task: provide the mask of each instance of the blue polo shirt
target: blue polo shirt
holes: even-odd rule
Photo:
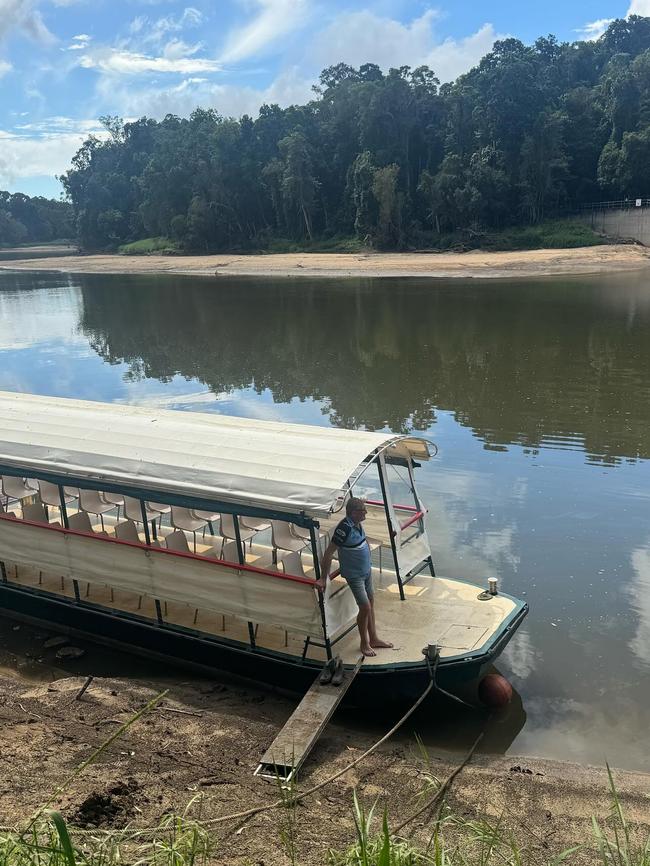
[[[371,553],[362,525],[355,525],[351,517],[347,517],[339,523],[334,532],[332,541],[337,547],[341,574],[346,578],[359,579],[365,579],[371,572]]]

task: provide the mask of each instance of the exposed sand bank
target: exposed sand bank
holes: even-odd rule
[[[170,690],[160,707],[149,712],[106,749],[94,765],[75,778],[53,804],[73,826],[111,828],[156,826],[168,811],[180,813],[198,794],[202,819],[207,820],[276,801],[278,788],[253,776],[258,761],[293,710],[297,700],[222,676],[209,679],[62,635],[56,637],[36,626],[0,618],[0,825],[13,827],[24,821],[70,773],[150,699],[165,689]],[[581,843],[587,847],[566,861],[574,865],[595,863],[591,816],[604,822],[612,810],[606,770],[538,758],[477,752],[452,785],[447,802],[455,814],[467,820],[486,818],[509,830],[527,855],[525,863],[549,863],[555,854]],[[413,814],[433,795],[433,777],[444,781],[464,756],[429,747],[428,761],[418,748],[413,731],[418,731],[431,744],[444,737],[444,705],[435,712],[409,720],[405,729],[350,771],[301,803],[297,810],[297,862],[304,866],[324,866],[329,848],[342,850],[354,841],[353,791],[368,809],[377,801],[378,824],[385,804],[393,828]],[[357,712],[342,710],[330,722],[300,773],[298,789],[303,791],[326,780],[355,760],[395,722],[397,717],[362,720]],[[279,831],[286,829],[286,812],[275,809],[239,823],[230,821],[214,827],[212,834],[217,849],[211,864],[285,866],[288,862]],[[650,774],[614,770],[614,778],[625,814],[645,839],[650,833]],[[470,713],[472,731],[468,743],[483,729],[487,748],[505,749],[510,741],[499,733],[511,708],[490,718],[479,710]],[[402,831],[424,848],[431,835],[431,815],[426,812]],[[59,647],[72,644],[86,649],[83,658],[58,661]],[[81,700],[75,700],[89,673],[107,673],[95,678]],[[455,830],[448,828],[444,836],[452,843]]]
[[[0,824],[12,826],[24,819],[64,777],[160,690],[171,688],[162,708],[151,711],[105,751],[98,763],[73,781],[55,804],[73,825],[107,827],[154,827],[169,810],[180,812],[195,795],[202,795],[201,814],[204,820],[275,801],[278,788],[252,776],[258,760],[293,709],[291,700],[235,685],[199,679],[175,683],[122,679],[96,679],[80,701],[74,699],[86,677],[72,677],[49,684],[31,684],[1,677],[0,745],[4,770],[0,787]],[[606,820],[611,807],[606,770],[525,757],[476,755],[454,783],[447,801],[455,813],[469,819],[488,818],[511,830],[520,845],[534,856],[524,862],[550,862],[553,855],[577,844],[586,844],[589,850],[570,859],[571,863],[594,863],[591,817]],[[427,801],[418,798],[435,777],[442,781],[460,761],[460,757],[431,753],[427,764],[415,746],[402,740],[390,741],[345,775],[302,803],[297,810],[297,861],[305,866],[323,866],[329,848],[343,849],[354,841],[352,804],[353,790],[368,809],[376,801],[379,816],[386,804],[394,827]],[[212,862],[274,866],[287,863],[279,832],[287,821],[281,810],[272,810],[242,823],[232,822],[214,827],[218,853]],[[360,755],[377,738],[358,730],[352,731],[335,717],[305,765],[298,785],[302,791],[328,778]],[[650,829],[648,802],[650,775],[615,770],[615,780],[626,816],[647,836]],[[425,813],[403,832],[424,845],[431,834],[431,817]]]
[[[306,253],[255,255],[163,256],[78,255],[8,260],[3,264],[4,269],[43,270],[77,273],[153,274],[164,273],[209,276],[228,276],[379,277],[469,278],[508,277],[584,274],[635,270],[650,266],[650,249],[634,245],[604,245],[600,246],[561,250],[536,250],[517,252],[419,253],[366,253],[362,254]]]

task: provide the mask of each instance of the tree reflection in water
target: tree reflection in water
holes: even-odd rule
[[[481,282],[417,280],[200,279],[185,277],[82,277],[82,329],[96,351],[109,363],[127,362],[130,377],[152,377],[164,381],[178,374],[201,381],[215,393],[251,388],[259,393],[268,389],[279,404],[295,398],[321,400],[332,424],[345,427],[388,428],[396,432],[428,429],[435,421],[435,410],[448,410],[490,448],[518,444],[532,449],[547,446],[584,448],[590,459],[612,462],[650,456],[650,310],[642,273],[613,277]]]

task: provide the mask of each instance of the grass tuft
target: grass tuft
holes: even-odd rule
[[[124,255],[148,255],[152,254],[169,255],[179,254],[182,250],[176,242],[165,237],[154,237],[139,240],[119,246],[118,253]]]

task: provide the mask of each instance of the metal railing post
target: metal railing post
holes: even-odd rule
[[[327,586],[327,584],[322,592],[317,590],[319,608],[327,658],[329,661],[332,657],[331,641],[328,635],[326,614],[325,610],[324,597]],[[318,543],[315,530],[312,525],[309,530],[315,578],[319,580],[321,576]]]

